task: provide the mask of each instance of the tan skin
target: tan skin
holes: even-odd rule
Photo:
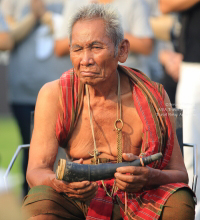
[[[125,38],[129,40],[130,44],[130,50],[131,52],[140,54],[147,55],[151,54],[153,47],[153,40],[150,38],[143,38],[137,37],[129,33],[125,33]],[[56,55],[56,56],[61,57],[70,53],[69,46],[69,39],[67,38],[63,38],[65,39],[56,40],[55,42],[55,46],[54,51]],[[114,0],[95,0],[93,2],[106,4],[109,3],[110,3]]]
[[[14,43],[9,33],[5,32],[1,32],[3,33],[0,33],[0,50],[4,51],[5,50],[11,50],[13,48],[14,44]]]
[[[118,61],[123,62],[127,59],[129,48],[129,42],[125,38],[118,47],[118,54],[114,56],[114,45],[110,39],[105,34],[103,19],[95,19],[89,21],[85,20],[76,22],[72,31],[72,40],[70,50],[70,56],[76,72],[84,83],[88,83],[90,94],[91,107],[93,114],[93,120],[95,137],[98,149],[102,158],[108,158],[116,162],[116,132],[114,129],[114,123],[116,119],[117,93],[117,71]],[[55,127],[58,114],[62,112],[59,82],[58,79],[45,85],[39,93],[36,106],[35,115],[34,129],[31,143],[27,177],[28,182],[31,187],[39,185],[47,185],[52,187],[58,192],[65,192],[69,197],[78,199],[82,201],[90,201],[95,195],[97,191],[97,183],[87,181],[71,183],[57,180],[53,171],[53,167],[58,149],[58,142],[56,138]],[[147,186],[158,185],[176,182],[183,182],[187,183],[188,179],[179,146],[176,137],[175,139],[174,150],[170,161],[166,169],[162,171],[147,167],[126,167],[118,168],[115,174],[117,185],[120,189],[129,192],[136,192]],[[122,108],[123,113],[122,116],[124,122],[123,135],[123,161],[131,161],[138,158],[142,141],[142,135],[143,125],[136,111],[132,98],[132,94],[128,78],[124,75],[120,73]],[[86,131],[91,131],[88,113],[87,98],[85,95],[82,111],[77,125],[66,149],[69,155],[76,163],[90,163],[91,156],[88,154],[94,149],[92,133]],[[174,120],[171,116],[171,121],[174,128]],[[167,95],[165,102],[169,102]],[[39,220],[41,216],[33,218]],[[126,176],[125,173],[131,173]],[[43,215],[41,219],[45,219]]]

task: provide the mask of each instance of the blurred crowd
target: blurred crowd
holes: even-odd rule
[[[61,74],[72,67],[69,52],[68,27],[68,21],[77,8],[85,4],[98,3],[111,4],[120,12],[124,30],[125,36],[130,42],[130,53],[127,61],[123,65],[138,69],[143,72],[152,80],[162,84],[167,92],[171,101],[172,107],[183,109],[183,143],[196,143],[200,148],[200,139],[199,141],[200,130],[200,27],[198,23],[200,20],[200,5],[199,0],[178,0],[174,1],[164,0],[50,0],[0,0],[0,51],[10,50],[8,70],[9,104],[13,114],[19,126],[22,138],[24,144],[30,143],[30,112],[34,111],[37,95],[39,90],[45,83],[59,78]],[[192,156],[190,151],[185,151],[185,161],[189,174],[191,185],[192,177]],[[23,159],[23,172],[25,176],[27,166],[28,156],[28,150],[25,149]],[[200,219],[200,197],[196,207],[196,219]],[[28,191],[28,184],[24,180],[23,190],[23,194],[26,195]],[[200,183],[197,184],[197,196],[200,195]],[[199,154],[200,159],[200,149]]]

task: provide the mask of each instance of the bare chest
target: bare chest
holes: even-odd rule
[[[90,153],[92,153],[94,149],[94,139],[101,158],[107,158],[112,160],[116,160],[117,152],[117,132],[115,128],[115,123],[117,118],[117,101],[107,100],[103,101],[98,101],[91,106],[91,111],[92,117],[90,122],[90,118],[87,103],[88,102],[84,101],[83,108],[82,112],[79,118],[77,125],[74,130],[70,140],[67,148],[69,156],[70,156],[74,159],[82,158],[86,161],[91,159]],[[142,140],[143,125],[141,120],[134,105],[132,98],[132,93],[122,96],[122,117],[123,123],[121,144],[122,152],[128,153],[132,153],[138,155],[140,151]],[[93,138],[92,131],[93,130],[94,137]]]

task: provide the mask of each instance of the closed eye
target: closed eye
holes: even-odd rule
[[[102,47],[98,46],[92,46],[92,49],[102,49]]]
[[[92,43],[90,46],[91,49],[102,49],[102,45],[98,42],[95,41],[93,42]]]
[[[76,48],[78,49],[74,49],[73,52],[77,52],[82,50],[82,48]]]
[[[75,52],[81,51],[83,48],[82,47],[78,45],[74,45],[72,48],[72,51]]]

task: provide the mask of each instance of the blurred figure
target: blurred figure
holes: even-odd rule
[[[168,49],[164,48],[166,49],[161,50],[159,54],[159,59],[162,65],[164,70],[164,74],[162,79],[161,82],[164,86],[167,92],[171,102],[173,108],[176,108],[175,101],[176,92],[178,79],[179,79],[180,67],[183,57],[181,53],[176,52],[172,49]]]
[[[124,65],[134,68],[138,69],[143,72],[150,77],[150,73],[144,55],[148,55],[152,52],[153,44],[153,33],[150,26],[148,17],[149,15],[148,6],[144,0],[127,0],[123,1],[117,0],[67,0],[65,6],[63,14],[64,17],[63,24],[59,32],[57,33],[55,45],[55,54],[60,57],[69,54],[69,50],[68,31],[66,25],[71,16],[76,10],[77,8],[86,4],[98,2],[99,3],[110,3],[114,7],[118,9],[121,15],[123,26],[125,32],[125,36],[130,42],[130,53],[128,59]]]
[[[177,107],[183,109],[183,131],[184,143],[193,143],[197,144],[198,148],[198,156],[200,159],[200,138],[199,140],[200,132],[200,30],[199,26],[200,16],[200,4],[199,0],[192,0],[190,1],[186,0],[172,1],[164,0],[160,0],[160,7],[163,13],[168,13],[172,11],[179,11],[181,15],[182,19],[182,27],[180,39],[180,51],[183,55],[183,61],[180,67],[180,72],[176,96],[176,101]],[[192,180],[192,158],[190,149],[185,149],[185,155],[189,155],[187,159],[185,156],[185,162],[188,169],[190,180],[190,185]],[[197,193],[198,200],[196,208],[196,219],[200,219],[200,184],[198,180],[197,189]],[[200,170],[199,168],[198,175],[200,174]]]
[[[167,74],[169,74],[169,76],[171,76],[174,81],[174,82],[178,82],[180,70],[180,65],[183,59],[183,55],[180,53],[174,51],[168,50],[162,50],[160,53],[160,60],[164,67],[165,67]]]
[[[172,107],[175,107],[174,102],[175,104],[175,99],[176,87],[177,83],[171,76],[172,69],[176,70],[175,62],[171,62],[174,58],[176,53],[174,53],[175,47],[174,48],[176,42],[175,38],[178,34],[178,29],[177,14],[163,14],[160,10],[159,0],[144,0],[148,3],[150,10],[150,23],[154,33],[154,48],[152,53],[147,59],[151,75],[151,79],[158,82],[162,84],[167,92],[172,103]],[[179,57],[177,56],[177,62]],[[169,74],[169,68],[171,68]],[[176,29],[174,28],[176,25]],[[174,64],[173,66],[172,68],[172,64]],[[176,30],[176,34],[175,31],[173,31]]]
[[[6,23],[2,14],[1,9],[0,11],[0,50],[8,50],[12,49],[13,45],[13,42],[10,34],[8,30],[8,27]]]
[[[158,20],[160,19],[161,15],[159,8],[159,6],[158,1],[154,0],[145,0],[148,5],[150,13],[149,21],[150,21],[151,28],[153,29],[154,35],[154,45],[152,53],[148,56],[146,58],[147,64],[148,62],[148,66],[150,73],[150,77],[153,81],[160,82],[163,76],[163,72],[162,65],[160,64],[158,56],[159,52],[163,47],[163,43],[157,35],[157,33],[160,28],[161,27],[155,27],[158,26]]]
[[[164,47],[163,50],[160,51],[159,55],[159,59],[163,67],[164,73],[161,83],[163,84],[169,96],[173,108],[176,108],[175,101],[176,91],[180,70],[180,65],[182,61],[183,57],[183,56],[179,51],[179,41],[181,26],[179,19],[180,16],[176,13],[170,14],[164,15],[163,16],[174,18],[168,30],[168,34],[166,33],[169,36],[168,47]],[[162,22],[166,23],[166,20]],[[170,23],[169,20],[168,23]]]
[[[40,88],[47,82],[58,78],[66,69],[66,63],[65,59],[55,57],[53,53],[53,33],[59,25],[60,19],[59,15],[61,14],[64,0],[20,0],[16,1],[10,0],[1,0],[1,8],[10,30],[13,41],[15,45],[11,52],[8,70],[9,76],[8,80],[9,86],[9,101],[11,108],[19,126],[23,141],[25,144],[30,143],[30,112],[34,110],[37,95]],[[23,172],[25,177],[28,159],[28,151],[24,151],[23,162]],[[23,194],[26,195],[28,191],[28,185],[24,179]]]

